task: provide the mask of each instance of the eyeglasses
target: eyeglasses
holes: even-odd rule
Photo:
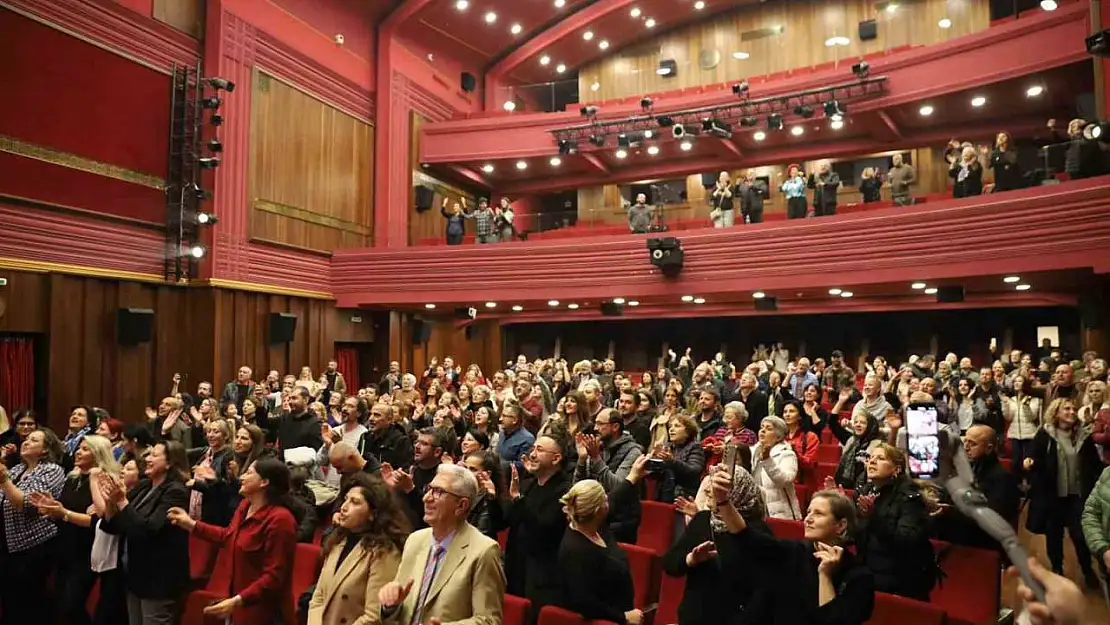
[[[462,497],[456,494],[439,487],[435,487],[429,486],[425,492],[430,495],[433,499],[437,500],[441,499],[446,495],[451,495],[457,497]]]

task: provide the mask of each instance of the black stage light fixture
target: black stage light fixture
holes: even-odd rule
[[[1107,137],[1110,137],[1110,122],[1098,122],[1094,123],[1088,124],[1083,128],[1082,133],[1083,137],[1088,140],[1094,140],[1105,141]]]
[[[219,108],[222,103],[221,99],[217,97],[207,97],[200,100],[201,107],[205,109],[215,109]]]
[[[794,108],[794,112],[795,114],[804,118],[812,118],[814,115],[814,111],[812,107],[804,105],[800,105]]]
[[[674,237],[666,237],[662,238],[649,238],[646,243],[649,251],[652,265],[658,267],[664,276],[671,277],[677,276],[681,272],[684,262],[684,253],[680,240]]]
[[[656,118],[658,124],[662,127],[667,127],[675,125],[674,119],[670,116],[663,115]]]
[[[593,117],[597,115],[599,111],[599,107],[595,105],[588,105],[580,108],[580,114],[584,117]]]
[[[592,144],[598,147],[602,147],[605,145],[606,139],[605,135],[597,134],[589,136],[588,141]]]
[[[842,118],[846,112],[846,108],[836,100],[831,100],[824,105],[824,112],[826,117],[834,120],[838,120]]]
[[[213,126],[219,126],[223,124],[224,118],[223,116],[217,113],[210,116],[209,123]]]
[[[750,87],[749,83],[746,80],[732,85],[732,92],[736,95],[740,97],[745,97],[749,91]]]
[[[623,306],[613,302],[602,302],[600,305],[600,310],[603,316],[621,316],[623,313]]]
[[[220,159],[215,157],[205,157],[203,158],[199,158],[197,162],[200,167],[204,169],[213,169],[217,168],[220,164]]]
[[[185,189],[190,192],[191,192],[198,201],[203,201],[212,200],[212,193],[203,189],[195,183]]]
[[[767,121],[768,129],[781,131],[784,126],[782,115],[776,113],[768,116]]]
[[[197,259],[203,258],[206,254],[206,250],[205,246],[198,244],[193,244],[182,248],[181,255]]]
[[[653,102],[652,98],[648,97],[643,97],[640,101],[640,105],[642,109],[646,112],[650,110],[653,106]]]
[[[702,126],[702,130],[715,136],[726,139],[731,138],[732,134],[732,126],[718,119],[712,118],[703,119]]]
[[[740,123],[741,127],[753,127],[758,126],[759,122],[758,117],[752,116],[748,116],[741,118]]]
[[[855,64],[850,68],[855,76],[861,79],[867,78],[870,74],[870,66],[868,62],[864,61]]]
[[[197,224],[202,226],[213,225],[218,222],[218,217],[206,211],[198,211],[196,215],[196,220]]]
[[[622,133],[618,137],[617,143],[619,148],[627,149],[631,147],[631,142],[628,136]]]
[[[1110,29],[1088,36],[1085,41],[1087,52],[1092,55],[1097,56],[1110,56]]]
[[[768,296],[763,298],[754,300],[754,306],[757,311],[777,311],[777,298],[772,296]]]
[[[574,143],[567,139],[562,139],[558,141],[559,153],[561,155],[569,155],[574,153],[576,148]]]
[[[213,139],[207,142],[207,147],[211,152],[218,153],[222,152],[223,148],[222,143],[215,139]]]
[[[216,77],[206,79],[207,84],[218,90],[224,90],[230,93],[234,91],[235,87],[234,83],[225,79]]]
[[[677,124],[672,127],[672,133],[674,138],[678,139],[684,137],[687,133],[687,128],[681,124]]]

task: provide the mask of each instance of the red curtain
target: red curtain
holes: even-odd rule
[[[337,371],[342,374],[346,382],[349,394],[354,394],[360,386],[359,375],[359,354],[356,348],[352,347],[338,347],[336,351]]]
[[[33,407],[35,383],[34,372],[33,341],[29,338],[6,337],[0,339],[0,404],[7,409],[9,416],[13,415],[16,410]]]

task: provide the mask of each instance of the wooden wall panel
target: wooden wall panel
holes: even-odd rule
[[[197,39],[203,39],[204,33],[206,0],[153,0],[153,15],[154,19],[162,22]]]
[[[930,45],[984,29],[989,26],[989,3],[981,0],[922,0],[898,3],[894,11],[879,10],[873,0],[796,0],[744,7],[704,22],[677,29],[581,68],[579,72],[579,91],[584,102],[598,101],[732,81],[833,62],[843,62],[845,71],[862,56],[870,56],[905,45]],[[858,22],[872,18],[878,21],[878,38],[862,43],[858,37]],[[656,75],[660,59],[674,59],[678,67],[676,76],[668,78]],[[745,33],[782,26],[782,33],[744,41]],[[852,42],[846,47],[825,47],[825,41],[834,36],[845,36]],[[951,29],[940,29],[937,23],[943,16],[952,20]],[[734,52],[748,53],[750,58],[741,60],[733,57]],[[590,88],[595,81],[600,87],[595,91]],[[701,63],[708,59],[716,63]]]
[[[252,200],[251,238],[308,250],[328,253],[340,247],[370,245],[372,221],[374,127],[368,123],[351,116],[255,68],[253,79],[249,186]]]

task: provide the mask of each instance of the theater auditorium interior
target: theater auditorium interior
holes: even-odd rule
[[[0,625],[230,624],[575,625],[1110,623],[1110,389],[1110,63],[1110,2],[1099,0],[0,0]],[[977,519],[1015,536],[1020,551],[1008,551]]]

